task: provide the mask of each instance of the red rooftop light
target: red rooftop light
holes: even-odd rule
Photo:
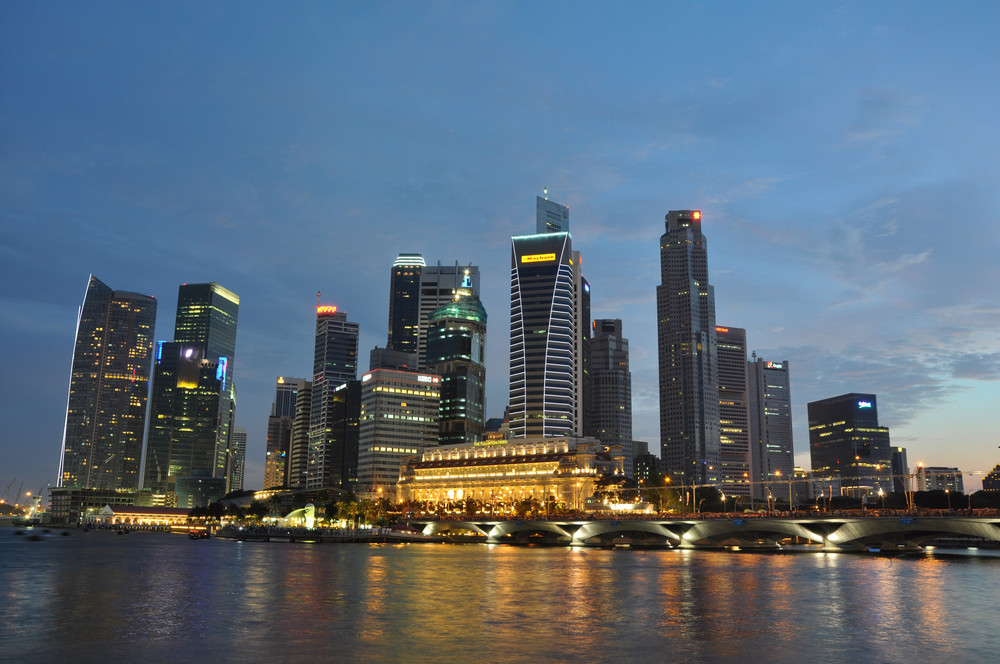
[[[699,211],[693,211],[692,215],[693,219],[698,220],[700,220],[701,216],[701,212]]]

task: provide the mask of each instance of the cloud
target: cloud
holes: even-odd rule
[[[982,354],[964,353],[953,358],[950,363],[951,373],[955,378],[981,380],[1000,380],[1000,352]]]

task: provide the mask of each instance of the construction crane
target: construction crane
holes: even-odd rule
[[[0,496],[0,502],[4,502],[6,499],[9,492],[11,485],[16,481],[16,477],[10,481],[7,486],[2,496]]]

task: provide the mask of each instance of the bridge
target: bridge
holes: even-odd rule
[[[540,544],[574,546],[626,546],[693,549],[779,549],[788,544],[809,544],[821,546],[823,551],[919,550],[922,544],[939,538],[976,538],[1000,542],[1000,517],[929,516],[778,518],[752,516],[723,519],[612,519],[590,520],[409,520],[410,525],[429,536],[440,536],[451,541],[475,541],[496,544]]]

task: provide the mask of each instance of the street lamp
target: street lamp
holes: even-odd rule
[[[950,489],[945,490],[948,503],[948,510],[951,511],[950,493]]]

